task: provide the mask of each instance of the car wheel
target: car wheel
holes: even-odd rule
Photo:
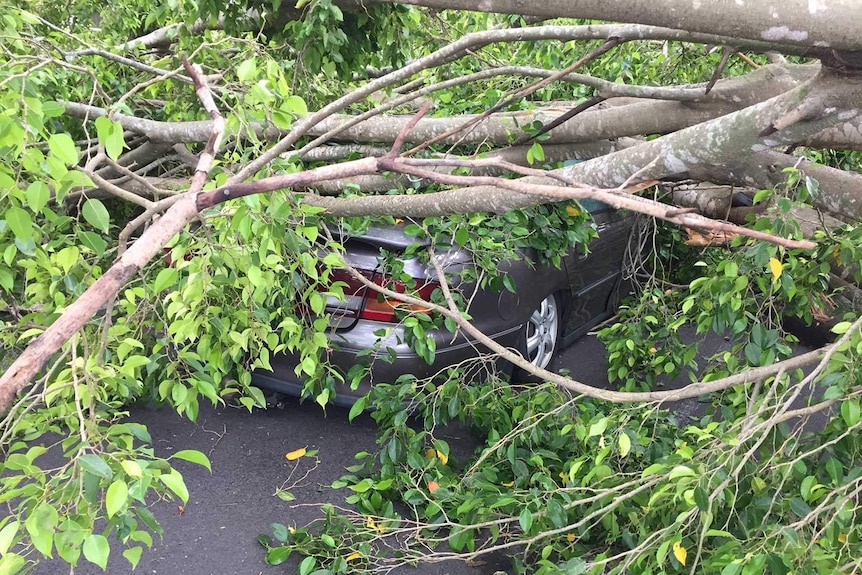
[[[523,326],[518,348],[525,359],[535,366],[543,369],[547,368],[558,348],[562,311],[559,298],[554,294],[550,294],[540,302]],[[513,375],[519,380],[531,379],[530,373],[516,367]]]

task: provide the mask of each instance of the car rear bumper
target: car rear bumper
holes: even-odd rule
[[[429,378],[450,367],[480,356],[488,352],[487,348],[478,343],[445,331],[432,332],[437,347],[433,364],[429,364],[404,343],[403,327],[388,323],[363,320],[357,323],[349,332],[349,341],[337,332],[330,334],[331,350],[327,354],[326,361],[344,375],[356,364],[361,362],[369,364],[370,373],[361,380],[356,389],[352,389],[346,384],[336,387],[336,396],[330,400],[336,405],[349,406],[371,389],[373,383],[393,383],[404,374],[413,374],[418,379]],[[253,383],[261,388],[293,396],[301,396],[306,380],[306,375],[296,375],[300,357],[294,353],[283,353],[271,357],[272,371],[257,369],[253,374]],[[515,326],[490,337],[506,347],[513,347],[517,342],[521,326]],[[373,334],[381,329],[390,331],[384,339]],[[372,353],[359,357],[355,354],[368,349],[375,349]]]

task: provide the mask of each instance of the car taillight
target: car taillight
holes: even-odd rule
[[[334,318],[358,318],[387,322],[397,322],[396,309],[406,312],[429,312],[428,307],[405,303],[395,299],[388,299],[378,292],[367,287],[345,270],[334,270],[329,278],[332,283],[343,282],[343,301],[333,295],[327,296],[326,310]],[[398,293],[406,293],[411,292],[423,300],[429,300],[434,290],[440,285],[436,282],[415,278],[416,290],[410,290],[405,282],[397,280],[383,274],[359,271],[367,278],[376,284],[387,288]]]

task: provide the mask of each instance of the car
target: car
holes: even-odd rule
[[[535,254],[526,253],[523,259],[500,263],[499,271],[510,275],[516,291],[480,289],[470,284],[469,312],[476,327],[502,345],[518,350],[532,365],[546,369],[556,353],[614,314],[621,295],[628,289],[623,273],[625,255],[629,245],[635,220],[634,214],[616,210],[598,201],[585,201],[580,204],[592,214],[597,234],[586,252],[576,248],[563,256],[560,267],[535,264]],[[446,329],[432,330],[436,351],[430,364],[408,344],[397,303],[384,300],[345,270],[334,270],[331,280],[345,283],[343,301],[328,296],[326,310],[330,315],[328,363],[344,375],[362,361],[370,364],[370,370],[355,389],[341,385],[330,402],[349,407],[376,382],[394,382],[404,374],[413,374],[420,379],[433,376],[448,366],[459,364],[489,351],[459,331],[455,334]],[[344,239],[344,260],[374,283],[404,287],[382,272],[381,253],[401,254],[418,240],[406,234],[401,226],[372,227],[361,236]],[[280,353],[269,359],[273,371],[258,369],[252,375],[253,383],[264,390],[301,397],[306,379],[298,374],[299,356],[292,353]],[[416,280],[416,294],[427,300],[439,285],[433,269],[415,257],[403,256],[400,260],[406,273]],[[447,273],[472,265],[472,257],[465,250],[454,247],[437,254]],[[514,376],[524,375],[515,369]]]

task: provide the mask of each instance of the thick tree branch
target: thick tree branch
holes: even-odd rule
[[[862,13],[856,0],[833,0],[829,2],[810,2],[806,0],[786,0],[780,3],[725,0],[714,0],[707,2],[692,2],[688,0],[666,0],[659,2],[648,0],[619,0],[610,4],[604,0],[547,0],[540,2],[525,2],[521,0],[496,0],[478,3],[468,0],[401,0],[401,3],[439,9],[456,9],[515,14],[545,18],[569,17],[624,22],[636,22],[660,26],[671,26],[695,32],[721,34],[736,38],[760,41],[765,40],[800,48],[813,55],[831,50],[860,50],[858,30],[862,28]],[[774,51],[788,52],[776,47]]]
[[[42,334],[31,341],[26,348],[0,377],[0,413],[5,412],[12,404],[16,395],[30,383],[48,360],[149,261],[158,254],[167,243],[198,214],[195,202],[195,197],[205,182],[215,150],[223,135],[217,129],[224,124],[198,71],[185,61],[187,71],[195,80],[196,90],[203,104],[213,119],[212,125],[214,129],[208,145],[208,150],[203,154],[188,193],[180,198],[164,215],[147,230],[146,235],[136,242],[98,279],[49,327]]]
[[[570,179],[598,188],[615,188],[643,167],[650,165],[641,175],[642,179],[662,179],[672,175],[685,173],[700,166],[723,164],[775,146],[779,146],[808,137],[835,124],[858,118],[862,94],[861,79],[825,71],[805,85],[762,103],[612,154],[561,169],[560,173]],[[492,205],[495,211],[505,211],[534,205],[540,201],[534,196],[488,186],[481,186],[421,195],[342,198],[307,197],[305,201],[326,208],[331,215],[342,216],[371,215],[390,215],[424,217],[456,212],[463,213],[486,211]],[[813,94],[829,92],[837,101],[831,112],[818,119],[798,123],[768,137],[759,137],[758,133]],[[529,177],[527,183],[543,183]]]

